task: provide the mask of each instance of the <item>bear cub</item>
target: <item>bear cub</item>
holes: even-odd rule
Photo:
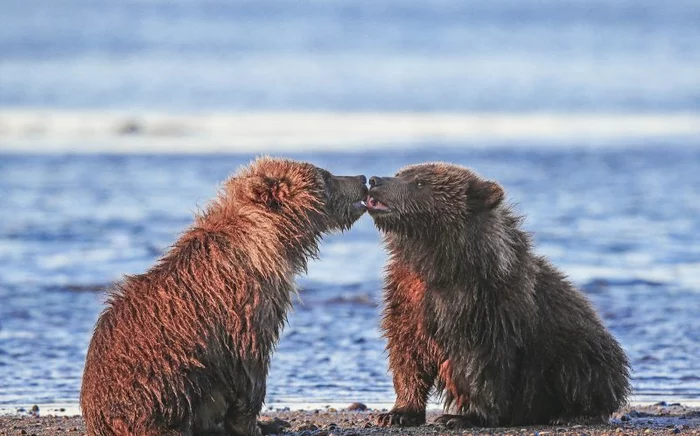
[[[143,274],[128,277],[113,289],[106,308],[97,322],[87,354],[80,400],[89,435],[145,436],[240,435],[260,435],[257,419],[264,400],[270,358],[291,305],[295,275],[305,270],[308,259],[317,256],[319,239],[325,234],[349,228],[365,212],[366,180],[364,176],[336,176],[309,163],[262,157],[225,182],[220,194],[154,267]]]
[[[393,177],[371,177],[367,209],[383,236],[389,255],[385,284],[382,327],[388,340],[389,364],[397,397],[393,409],[377,418],[380,426],[424,424],[427,397],[433,388],[443,397],[446,413],[438,421],[452,427],[483,427],[528,425],[573,422],[602,422],[625,403],[630,390],[628,359],[618,342],[607,330],[589,302],[562,273],[543,257],[533,253],[530,237],[521,228],[521,220],[504,201],[505,193],[499,184],[483,179],[467,168],[445,163],[428,163],[404,167]]]

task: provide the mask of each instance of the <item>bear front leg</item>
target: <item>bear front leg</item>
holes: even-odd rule
[[[429,393],[437,375],[437,364],[429,358],[428,350],[425,343],[419,343],[414,336],[412,340],[398,341],[389,341],[389,352],[390,368],[393,374],[393,383],[397,397],[394,407],[387,413],[378,416],[378,425],[383,427],[394,426],[418,426],[424,424],[426,419],[426,405]]]
[[[421,334],[422,326],[409,324],[406,319],[392,319],[388,312],[384,323],[388,338],[389,366],[392,373],[395,392],[397,397],[394,407],[387,413],[378,416],[378,426],[386,427],[395,425],[402,426],[417,426],[425,423],[425,413],[428,396],[436,378],[438,369],[434,342],[424,334]]]
[[[257,419],[262,406],[262,400],[264,393],[262,398],[258,395],[252,395],[255,397],[260,397],[260,399],[255,398],[241,398],[229,405],[224,421],[224,428],[229,436],[262,436],[262,430]]]
[[[229,436],[262,436],[262,432],[257,420],[257,414],[250,414],[238,413],[234,415],[227,415],[225,422],[225,430]]]
[[[427,334],[425,323],[425,298],[426,286],[422,279],[408,266],[394,259],[387,268],[388,275],[384,291],[385,303],[382,324],[384,334],[388,341],[387,348],[389,355],[389,368],[393,375],[393,383],[397,398],[394,407],[387,413],[378,416],[378,425],[385,427],[394,425],[407,426],[417,426],[425,423],[425,412],[428,395],[436,380],[440,358],[439,348],[431,336]]]

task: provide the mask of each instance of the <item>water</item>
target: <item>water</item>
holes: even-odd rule
[[[551,257],[587,293],[633,360],[636,399],[700,400],[700,134],[700,1],[608,0],[477,1],[231,0],[3,0],[0,17],[0,396],[0,405],[76,403],[85,351],[104,296],[98,290],[125,274],[145,271],[191,221],[192,213],[214,195],[218,183],[255,154],[272,151],[308,160],[339,173],[391,174],[403,164],[440,159],[465,164],[503,183],[536,237],[538,251]],[[364,217],[347,234],[326,238],[320,259],[299,282],[303,291],[274,358],[267,399],[269,404],[366,401],[385,404],[394,399],[378,324],[382,267],[386,255],[369,217]],[[308,112],[347,114],[342,119],[309,117]],[[180,114],[182,118],[158,120],[159,113]],[[94,156],[65,154],[66,150],[89,151]],[[218,150],[236,151],[240,154],[202,154]],[[146,154],[166,151],[186,155]]]
[[[589,111],[651,112],[697,110],[700,103],[700,2],[694,0],[547,0],[524,2],[520,0],[465,1],[347,0],[310,0],[296,3],[285,0],[60,0],[3,0],[0,18],[0,107],[103,108],[141,108],[193,111],[209,108],[244,110],[318,110]]]
[[[534,232],[538,251],[548,256],[583,288],[632,359],[637,399],[700,399],[700,217],[700,149],[674,146],[592,151],[575,147],[560,151],[523,145],[490,149],[456,148],[445,151],[430,150],[428,143],[422,152],[299,153],[294,156],[341,173],[389,174],[408,163],[439,159],[470,165],[484,175],[502,182],[517,210],[527,215],[526,228]],[[76,403],[85,353],[94,323],[102,307],[103,294],[96,290],[126,274],[145,271],[191,221],[192,213],[215,193],[217,184],[252,155],[132,155],[52,156],[0,155],[0,302],[0,404]],[[303,290],[273,360],[267,399],[268,404],[346,402],[390,403],[394,397],[378,326],[381,300],[381,275],[385,257],[378,234],[367,215],[345,234],[328,237],[322,245],[321,259],[311,265],[308,275],[297,280]]]

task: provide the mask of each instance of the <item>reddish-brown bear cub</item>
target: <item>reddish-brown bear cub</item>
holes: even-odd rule
[[[521,221],[504,202],[504,191],[497,183],[484,180],[466,168],[444,163],[428,163],[402,168],[395,177],[371,177],[367,207],[377,227],[383,232],[389,256],[385,286],[385,303],[383,323],[397,398],[393,409],[379,417],[380,426],[424,424],[427,397],[434,386],[445,399],[445,409],[455,415],[443,415],[438,421],[454,427],[479,426],[507,426],[605,420],[624,403],[630,391],[628,359],[618,343],[604,326],[585,297],[546,259],[533,253],[529,235],[520,228]]]
[[[295,274],[305,270],[308,259],[316,256],[322,234],[349,228],[366,210],[362,202],[367,196],[365,176],[341,177],[307,163],[279,159],[261,158],[226,181],[220,194],[154,267],[144,274],[129,277],[112,291],[107,308],[99,318],[88,350],[81,394],[81,406],[89,435],[145,436],[166,435],[258,435],[261,431],[256,420],[264,400],[270,357],[291,306]]]

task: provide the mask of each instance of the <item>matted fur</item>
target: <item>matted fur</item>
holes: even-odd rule
[[[262,157],[224,183],[220,194],[152,269],[144,274],[128,277],[111,292],[107,307],[99,318],[88,351],[81,393],[81,405],[89,435],[145,436],[149,435],[260,434],[256,419],[264,399],[270,357],[286,318],[294,291],[294,275],[305,270],[309,258],[316,256],[321,234],[347,228],[364,213],[364,208],[353,204],[366,196],[365,177],[336,177],[312,164]]]
[[[443,397],[446,410],[459,415],[447,415],[440,421],[462,426],[504,426],[579,421],[601,421],[624,404],[630,391],[628,359],[618,343],[606,329],[585,297],[546,259],[533,253],[529,235],[520,229],[521,220],[503,201],[504,194],[500,185],[482,179],[468,169],[444,163],[431,163],[405,167],[393,178],[370,178],[370,197],[384,204],[389,211],[368,207],[376,225],[383,233],[389,256],[385,281],[385,305],[382,327],[388,340],[387,346],[397,399],[393,410],[379,417],[379,425],[417,425],[425,422],[425,405],[432,386]]]

